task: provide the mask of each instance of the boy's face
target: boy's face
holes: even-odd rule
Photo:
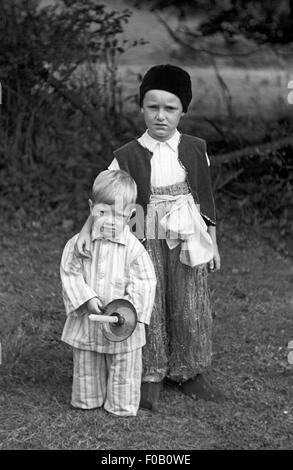
[[[171,138],[175,131],[181,118],[184,114],[182,104],[179,98],[173,94],[163,90],[150,90],[144,95],[142,110],[147,128],[148,128],[150,136],[155,139],[163,142]]]
[[[109,238],[114,238],[118,236],[124,229],[132,213],[131,208],[125,207],[118,201],[116,204],[110,205],[105,204],[101,203],[93,204],[90,199],[89,202],[92,218],[93,216],[93,227],[102,237]]]

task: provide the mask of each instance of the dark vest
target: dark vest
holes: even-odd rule
[[[206,154],[206,144],[204,140],[187,134],[182,134],[178,148],[178,158],[180,163],[187,173],[187,182],[196,204],[200,204],[200,210],[201,214],[209,225],[215,225],[216,221],[215,206],[212,192],[209,168],[207,163]],[[129,173],[136,182],[138,191],[137,203],[143,207],[145,213],[150,199],[151,191],[151,163],[152,153],[144,147],[136,140],[133,140],[113,152],[118,162],[120,169]]]

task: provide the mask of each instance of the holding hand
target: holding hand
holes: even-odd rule
[[[74,247],[77,255],[78,256],[82,258],[91,258],[90,252],[89,247],[90,249],[90,234],[88,233],[84,233],[80,232],[80,233]]]
[[[216,231],[216,227],[214,226],[208,226],[208,232],[210,235],[213,243],[214,253],[213,259],[208,262],[208,270],[214,272],[220,270],[221,264],[221,262],[218,248],[217,244]]]
[[[102,314],[101,306],[98,298],[96,297],[93,298],[86,302],[86,306],[89,313],[90,314]]]
[[[217,245],[214,244],[214,255],[212,260],[208,262],[208,270],[214,272],[220,270],[221,264],[221,262],[219,252]]]
[[[82,229],[79,235],[75,244],[75,252],[78,257],[85,258],[91,258],[90,250],[91,242],[91,234],[92,220],[91,216],[89,216]]]

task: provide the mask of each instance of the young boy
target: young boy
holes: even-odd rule
[[[137,195],[136,184],[129,174],[121,170],[113,171],[105,170],[95,179],[89,204],[93,223],[91,232],[90,257],[82,260],[76,253],[74,248],[78,234],[68,241],[63,252],[60,269],[64,301],[67,317],[62,336],[62,340],[73,347],[73,359],[74,367],[71,405],[76,408],[90,409],[104,406],[105,410],[118,416],[135,416],[139,407],[142,366],[142,347],[145,343],[145,325],[149,323],[154,301],[156,285],[156,278],[152,262],[144,247],[130,231],[127,224],[132,214]],[[111,342],[102,334],[101,323],[90,321],[88,314],[101,314],[100,306],[104,307],[111,301],[122,297],[131,302],[137,311],[138,323],[132,335],[122,342]]]

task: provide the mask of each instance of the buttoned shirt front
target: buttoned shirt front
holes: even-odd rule
[[[81,259],[75,252],[74,247],[78,234],[69,240],[64,249],[61,261],[60,271],[64,304],[67,316],[61,339],[72,346],[80,349],[91,350],[103,353],[111,353],[128,352],[141,347],[145,344],[145,324],[149,324],[155,296],[156,282],[154,267],[148,254],[142,245],[126,226],[120,236],[111,241],[100,236],[92,236],[90,259]],[[133,334],[126,340],[119,342],[112,342],[105,338],[102,332],[102,323],[90,321],[85,303],[93,297],[98,297],[100,303],[105,306],[114,299],[123,298],[130,301],[134,306],[137,312],[138,322]]]
[[[178,159],[178,147],[181,135],[176,128],[174,135],[168,140],[164,142],[161,142],[153,138],[149,135],[148,130],[139,138],[137,140],[141,145],[151,151],[153,155],[151,159],[151,186],[158,187],[170,185],[186,181],[186,171],[180,163]],[[108,168],[110,170],[115,170],[119,169],[119,165],[115,157]],[[207,160],[209,165],[208,155],[206,155]]]

